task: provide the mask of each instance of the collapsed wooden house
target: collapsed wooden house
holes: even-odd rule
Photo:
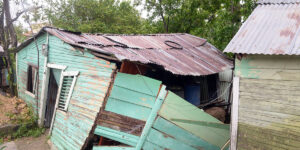
[[[231,149],[244,149],[248,150],[253,149],[257,150],[276,149],[300,149],[300,128],[299,124],[300,120],[300,114],[299,110],[300,102],[299,90],[300,82],[300,65],[299,61],[300,47],[300,39],[298,34],[300,31],[300,0],[259,0],[258,5],[225,49],[225,52],[230,52],[235,53],[235,70],[234,93],[232,121],[232,138]]]
[[[205,97],[216,99],[221,97],[228,100],[223,94],[218,96],[216,91],[219,87],[226,91],[224,84],[218,87],[219,83],[226,81],[230,85],[230,81],[223,80],[218,81],[218,73],[232,69],[232,62],[222,53],[204,39],[187,34],[124,35],[85,34],[68,31],[50,27],[44,27],[36,36],[21,44],[16,55],[17,63],[17,84],[19,97],[25,100],[39,114],[39,125],[50,128],[52,147],[59,149],[84,149],[93,147],[93,149],[112,149],[116,148],[131,149],[220,149],[229,141],[229,130],[228,125],[224,124],[194,105],[201,104],[201,100],[207,101]],[[182,98],[187,97],[188,102]]]

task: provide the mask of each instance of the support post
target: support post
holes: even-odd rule
[[[239,97],[239,77],[234,77],[233,80],[233,88],[232,92],[233,96],[231,112],[231,139],[230,150],[236,150],[237,148],[237,144],[238,126],[238,115]]]
[[[44,55],[44,66],[43,75],[42,88],[41,95],[40,99],[37,99],[37,101],[40,101],[40,108],[38,113],[39,113],[38,123],[39,127],[43,127],[44,123],[45,113],[46,105],[46,101],[48,89],[49,75],[49,69],[47,68],[48,58],[48,53]],[[46,51],[48,51],[49,37],[49,33],[47,33],[47,38]],[[38,69],[40,69],[39,67]]]
[[[161,90],[160,90],[150,114],[145,125],[142,133],[137,144],[136,149],[137,150],[141,150],[144,143],[152,127],[159,110],[160,110],[162,104],[167,94],[166,86],[164,85],[162,85]]]

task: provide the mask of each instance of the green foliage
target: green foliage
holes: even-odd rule
[[[255,7],[256,0],[171,0],[136,0],[133,6],[128,1],[108,0],[63,0],[61,1],[47,0],[49,8],[45,10],[47,18],[54,26],[68,30],[92,33],[160,33],[164,32],[173,33],[177,32],[188,33],[205,38],[219,49],[223,50],[238,30],[244,20],[245,20]],[[137,10],[137,6],[142,6],[148,13],[148,18],[146,19],[142,18]]]
[[[12,134],[11,137],[13,138],[17,138],[30,136],[37,137],[44,133],[46,129],[38,127],[37,121],[38,119],[36,115],[35,115],[31,106],[29,106],[28,111],[23,115],[9,114],[5,114],[10,117],[13,122],[13,123],[18,124],[20,125],[17,131]]]
[[[46,15],[51,23],[56,27],[63,28],[68,30],[85,32],[92,33],[137,33],[141,32],[143,26],[142,21],[138,12],[133,6],[131,6],[129,1],[124,1],[120,2],[115,0],[64,0],[57,2],[53,2],[52,0],[47,0],[51,7],[45,10]]]
[[[211,43],[221,50],[223,50],[238,30],[242,23],[249,15],[255,7],[256,0],[200,0],[202,1],[196,0],[146,0],[146,4],[143,5],[146,10],[154,13],[150,13],[150,19],[154,22],[158,22],[154,25],[158,25],[157,29],[161,30],[158,32],[167,32],[171,33],[180,32],[188,33],[205,38]],[[142,0],[138,0],[136,4],[142,4]]]
[[[20,43],[24,42],[27,38],[24,34],[26,32],[28,32],[27,29],[23,28],[24,27],[20,24],[18,25],[13,26],[15,27],[15,30],[17,35],[18,43]]]

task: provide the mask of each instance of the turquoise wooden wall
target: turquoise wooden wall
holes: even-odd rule
[[[149,130],[149,133],[145,135],[146,137],[142,146],[143,150],[161,150],[165,149],[180,150],[195,150],[199,149],[212,150],[219,150],[229,139],[229,125],[224,124],[215,118],[206,113],[170,91],[169,90],[167,96],[163,98],[163,103],[160,108],[159,112],[156,112],[154,121]],[[111,94],[108,99],[105,111],[106,110],[126,116],[141,120],[145,120],[147,125],[150,113],[157,101],[157,95],[163,91],[160,87],[161,82],[141,75],[132,75],[121,73],[117,73]],[[139,136],[134,135],[129,132],[119,131],[115,129],[98,125],[95,130],[95,134],[132,146],[131,148],[135,148],[143,135]],[[108,149],[130,149],[127,147],[94,146],[93,150]],[[145,125],[143,132],[147,130]]]
[[[51,137],[51,141],[59,150],[66,149],[74,150],[81,149],[90,132],[108,89],[109,85],[111,81],[113,72],[116,67],[114,63],[98,58],[93,55],[87,50],[81,51],[65,43],[57,37],[49,35],[49,52],[48,63],[63,65],[67,66],[66,71],[79,71],[79,75],[69,104],[67,112],[57,110],[55,118]],[[18,53],[18,78],[22,79],[18,83],[20,97],[29,103],[33,103],[37,101],[24,94],[24,89],[26,89],[26,76],[25,76],[27,69],[26,64],[30,61],[34,61],[36,57],[36,53],[34,56],[33,42],[19,52]],[[42,76],[44,59],[41,57],[40,64],[40,90],[42,86]],[[44,35],[38,38],[38,44],[40,45],[46,43],[46,36]]]
[[[37,99],[25,93],[27,86],[27,73],[28,63],[38,66],[37,62],[37,50],[34,42],[32,42],[17,53],[17,70],[16,74],[17,78],[17,82],[18,94],[19,98],[23,99],[28,104],[32,106],[35,112],[38,110],[37,105]],[[37,44],[39,48],[40,57],[39,58],[39,83],[40,83],[38,88],[39,94],[38,93],[39,97],[40,98],[42,86],[42,75],[44,68],[44,57],[41,53],[41,45],[46,43],[46,34],[44,34],[37,39]]]
[[[118,72],[115,79],[113,88],[106,105],[105,110],[133,118],[141,120],[146,121],[148,117],[155,102],[156,97],[160,87],[161,81],[156,80],[140,75],[132,75]]]

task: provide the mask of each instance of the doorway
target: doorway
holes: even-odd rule
[[[58,85],[60,74],[61,74],[61,70],[57,69],[52,69],[51,67],[49,74],[49,78],[48,89],[46,101],[46,107],[45,116],[44,127],[49,128],[51,126],[52,118],[54,117],[52,117],[55,110],[56,99],[57,97],[58,89],[59,83]]]

